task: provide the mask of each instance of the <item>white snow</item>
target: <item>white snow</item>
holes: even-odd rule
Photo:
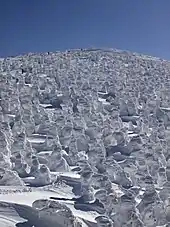
[[[27,140],[32,143],[44,143],[45,141],[45,139],[43,138],[37,138],[31,137],[27,137]]]
[[[27,192],[6,194],[4,195],[0,194],[0,201],[7,202],[23,204],[27,205],[32,206],[32,204],[35,200],[42,199],[49,199],[49,197],[59,197],[59,194],[57,193],[45,191],[40,191],[38,192]]]
[[[38,104],[41,106],[45,108],[46,107],[52,107],[52,105],[50,104]]]
[[[111,104],[105,100],[107,99],[99,98],[98,99],[99,101],[106,105],[107,104]]]
[[[61,187],[59,190],[51,191],[28,192],[16,193],[4,194],[6,195],[0,194],[0,201],[14,203],[16,203],[31,206],[32,206],[32,204],[35,200],[44,199],[49,199],[49,197],[61,197],[70,198],[70,193],[65,187],[62,191]],[[64,200],[63,203],[67,205],[72,211],[74,215],[74,216],[82,218],[88,220],[92,222],[95,222],[95,217],[97,217],[99,215],[95,212],[87,212],[74,209],[73,202],[67,202],[67,204]],[[7,227],[6,225],[5,227]],[[62,201],[61,202],[62,204]]]

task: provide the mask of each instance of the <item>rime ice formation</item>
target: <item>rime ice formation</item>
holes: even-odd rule
[[[87,49],[39,54],[30,54],[0,60],[0,212],[0,226],[14,226],[45,227],[49,226],[68,227],[145,227],[170,226],[170,87],[170,63],[164,60],[125,51],[113,50]]]

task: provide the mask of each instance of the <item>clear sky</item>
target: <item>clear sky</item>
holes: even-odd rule
[[[62,50],[77,48],[87,48],[91,47],[98,48],[115,48],[148,54],[156,56],[170,60],[170,0],[0,0],[0,57],[15,55],[30,52],[40,52]]]

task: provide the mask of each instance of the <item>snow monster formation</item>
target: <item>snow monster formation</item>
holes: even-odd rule
[[[103,49],[86,49],[61,52],[31,54],[0,59],[0,226],[39,227],[150,227],[170,226],[170,87],[170,62],[160,59],[119,50]]]

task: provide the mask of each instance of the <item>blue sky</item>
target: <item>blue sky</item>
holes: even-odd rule
[[[156,56],[170,60],[170,0],[7,0],[0,0],[0,56],[8,56],[31,52],[40,52],[62,50],[74,48],[86,48],[90,47],[103,48],[115,48],[148,54]]]

